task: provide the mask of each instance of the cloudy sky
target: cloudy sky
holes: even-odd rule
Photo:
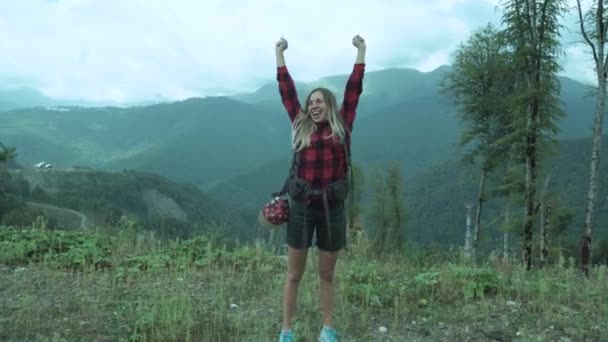
[[[0,87],[32,86],[50,97],[116,102],[143,101],[159,97],[173,100],[238,91],[254,90],[263,83],[275,79],[274,42],[283,35],[288,40],[287,63],[296,80],[309,81],[326,75],[349,73],[357,51],[351,44],[352,35],[361,34],[367,41],[367,70],[375,70],[390,67],[410,67],[425,71],[450,63],[450,55],[461,41],[466,40],[472,30],[489,22],[500,23],[495,0],[331,0],[287,1],[283,0],[18,0],[0,0]],[[572,44],[579,38],[573,33],[564,32],[564,49],[571,54],[564,58],[564,74],[580,81],[592,80],[590,57],[583,46]],[[575,22],[565,19],[569,28],[576,29]]]

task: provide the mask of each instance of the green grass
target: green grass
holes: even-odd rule
[[[211,234],[188,240],[162,243],[146,233],[136,232],[128,226],[109,231],[48,231],[40,220],[29,230],[0,227],[0,341],[71,341],[75,340],[98,341],[275,341],[281,322],[281,297],[285,259],[278,251],[263,242],[228,249],[216,235]],[[335,325],[345,341],[401,340],[422,341],[559,341],[596,341],[608,339],[608,271],[605,266],[596,268],[589,279],[582,278],[571,261],[563,260],[545,269],[527,272],[514,263],[491,258],[476,267],[460,262],[458,252],[412,251],[379,259],[372,257],[364,239],[354,241],[338,263],[336,277]],[[321,327],[316,270],[316,252],[312,250],[301,287],[294,329],[300,341],[314,341]],[[381,326],[388,328],[382,338],[376,337]]]

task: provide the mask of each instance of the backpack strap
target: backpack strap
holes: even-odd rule
[[[290,179],[294,177],[297,173],[297,169],[299,168],[300,164],[300,155],[295,150],[292,157],[292,162],[289,171],[288,176],[283,185],[282,189],[278,192],[273,193],[272,196],[275,197],[283,196],[287,194],[288,183]]]
[[[344,144],[345,156],[346,160],[347,168],[346,172],[348,172],[349,182],[350,187],[349,202],[350,207],[349,208],[349,222],[352,229],[354,218],[354,178],[353,173],[354,175],[353,168],[351,162],[351,152],[349,147],[345,142]]]

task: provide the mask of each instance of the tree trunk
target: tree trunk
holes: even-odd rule
[[[467,203],[466,205],[465,203],[466,211],[466,220],[465,241],[465,246],[464,250],[465,258],[467,260],[471,259],[471,210],[473,206],[472,204]]]
[[[540,105],[541,100],[538,94],[532,98],[526,125],[526,145],[525,149],[526,167],[525,192],[524,198],[525,206],[525,215],[523,227],[524,240],[523,247],[523,259],[526,270],[530,270],[532,266],[532,243],[534,220],[536,212],[536,180],[537,148]],[[532,58],[532,72],[531,87],[535,92],[540,90],[541,86],[542,58],[541,53],[544,49],[542,43],[543,29],[538,33],[539,37],[534,37],[536,25],[531,31],[533,33],[532,42],[539,44],[533,48],[536,50]],[[534,13],[531,17],[536,21],[536,6],[534,6]],[[543,4],[543,16],[545,7],[547,3]]]
[[[379,207],[378,209],[379,221],[379,225],[378,230],[376,236],[376,246],[378,255],[381,257],[383,256],[386,249],[386,242],[388,233],[387,228],[388,230],[388,223],[386,217],[386,200],[384,196],[379,200],[382,201],[378,203]]]
[[[510,222],[510,207],[511,195],[509,194],[507,198],[507,202],[505,206],[504,213],[504,224],[505,230],[503,233],[503,260],[506,261],[508,260],[508,250],[509,246],[508,241],[509,233],[507,229],[508,229]]]
[[[540,257],[540,268],[544,267],[548,262],[549,246],[549,233],[551,210],[551,204],[546,202],[543,208],[544,215],[544,219],[541,223],[542,228],[541,231],[541,236]]]
[[[598,91],[596,101],[596,107],[593,134],[593,139],[591,157],[589,185],[587,197],[587,203],[586,214],[580,248],[580,266],[585,275],[588,276],[592,258],[592,221],[598,188],[598,176],[600,157],[600,150],[606,99],[606,91],[607,67],[608,59],[605,55],[605,49],[607,28],[608,22],[606,22],[605,15],[604,1],[597,1],[597,5],[592,22],[595,27],[595,34],[592,41],[585,28],[584,20],[580,0],[576,0],[581,32],[585,41],[591,49],[593,57],[595,62]]]
[[[537,100],[535,102],[530,111],[527,122],[527,128],[526,149],[525,153],[526,159],[525,194],[524,193],[525,209],[525,214],[523,226],[523,260],[526,270],[530,270],[532,266],[532,243],[534,219],[536,207],[536,144],[537,136],[536,131],[538,112]]]
[[[598,79],[599,86],[596,104],[596,109],[593,133],[593,144],[592,146],[589,185],[589,189],[587,197],[587,203],[586,216],[584,224],[581,248],[581,267],[585,275],[588,275],[590,265],[592,256],[592,221],[598,189],[598,175],[600,159],[600,149],[606,98],[606,79],[601,71],[604,69],[604,64],[600,62],[598,73],[602,75]]]
[[[399,194],[399,189],[396,187],[391,187],[391,194],[393,202],[393,206],[395,218],[394,225],[394,231],[393,235],[395,240],[395,244],[394,245],[396,250],[399,251],[404,247],[404,241],[402,233],[402,224],[401,209],[402,211],[401,204]]]
[[[539,224],[540,230],[539,234],[540,238],[540,250],[539,267],[543,267],[546,263],[546,259],[548,255],[548,239],[547,230],[549,213],[548,212],[547,196],[548,192],[548,186],[550,179],[550,175],[548,175],[545,180],[545,182],[541,198],[540,209],[540,220]]]
[[[487,172],[484,168],[481,174],[478,193],[477,202],[477,206],[475,222],[472,247],[471,250],[473,259],[475,259],[478,245],[479,241],[479,237],[481,218],[482,209],[484,198],[483,200],[483,195],[485,184]]]
[[[508,261],[509,253],[509,240],[510,218],[510,210],[512,195],[512,189],[507,189],[506,196],[506,201],[504,210],[503,235],[503,261],[506,262]],[[504,166],[503,184],[509,183],[509,170],[511,165],[511,161],[513,157],[509,155]]]
[[[545,263],[545,260],[543,256],[544,252],[545,244],[544,238],[545,230],[545,213],[546,209],[544,199],[543,197],[540,202],[540,218],[539,225],[540,229],[539,234],[540,239],[539,242],[539,249],[540,253],[539,258],[539,268],[543,268]]]

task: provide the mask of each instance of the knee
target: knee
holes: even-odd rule
[[[303,275],[303,271],[297,270],[288,270],[286,274],[286,279],[288,282],[298,284],[301,280]]]
[[[334,273],[333,270],[329,269],[320,268],[319,271],[319,277],[321,281],[328,282],[332,282],[334,277]]]

